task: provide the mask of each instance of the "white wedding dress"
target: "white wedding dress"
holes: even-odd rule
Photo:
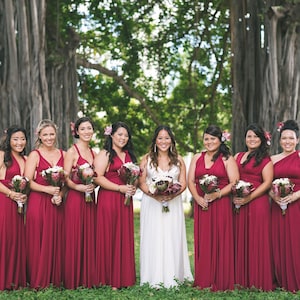
[[[141,206],[140,221],[140,284],[142,285],[146,283],[155,288],[163,287],[168,288],[175,286],[186,279],[192,282],[193,278],[191,272],[187,246],[185,222],[181,195],[180,195],[168,202],[169,212],[162,212],[162,204],[150,196],[143,194]],[[158,168],[157,170],[148,163],[147,166],[147,176],[146,180],[148,185],[158,174],[172,176],[174,182],[178,180],[180,170],[178,166],[173,166],[170,170],[165,172]]]

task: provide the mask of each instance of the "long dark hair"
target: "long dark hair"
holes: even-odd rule
[[[170,166],[179,164],[178,153],[177,153],[175,137],[172,131],[169,126],[163,125],[161,125],[156,128],[153,136],[152,139],[149,151],[150,163],[151,164],[156,168],[158,167],[158,153],[156,150],[156,141],[157,137],[161,130],[166,130],[171,139],[171,145],[168,152],[168,156],[170,160],[169,164]]]
[[[132,162],[137,162],[137,160],[133,150],[133,146],[131,138],[132,137],[131,132],[127,124],[123,122],[119,121],[117,122],[112,124],[112,129],[111,134],[107,136],[104,146],[104,148],[109,154],[109,162],[113,162],[113,159],[117,154],[113,148],[112,139],[111,135],[112,135],[121,127],[125,128],[127,130],[128,136],[129,138],[127,143],[123,148],[123,150],[127,150],[131,158]]]
[[[299,138],[299,127],[296,121],[294,120],[288,120],[284,122],[283,121],[283,125],[280,129],[280,138],[282,133],[285,130],[291,130],[295,132],[297,138]]]
[[[86,117],[82,117],[80,118],[75,122],[74,129],[74,137],[78,139],[79,137],[78,132],[77,134],[78,130],[78,129],[80,125],[81,124],[85,122],[89,122],[91,125],[94,131],[94,125],[92,120],[90,119],[92,118]]]
[[[0,148],[4,153],[4,163],[6,167],[8,167],[12,165],[12,161],[11,146],[10,144],[12,135],[17,132],[22,132],[24,135],[27,142],[27,135],[26,130],[22,127],[18,125],[13,125],[6,130],[6,134],[3,137],[1,141]],[[26,153],[25,146],[23,150],[20,154],[22,156],[24,156]]]
[[[254,166],[258,166],[265,157],[269,156],[269,148],[270,148],[267,142],[267,138],[266,138],[264,129],[258,124],[254,123],[249,125],[246,129],[245,134],[245,138],[249,130],[253,131],[256,135],[261,141],[261,143],[259,147],[253,151],[251,151],[242,165],[245,166],[250,160],[253,156],[255,158],[255,162]]]
[[[213,155],[212,161],[216,161],[220,154],[222,154],[226,159],[227,160],[231,154],[231,151],[229,147],[225,144],[225,140],[222,139],[222,133],[221,128],[215,125],[209,125],[205,130],[203,135],[204,137],[204,134],[208,134],[217,137],[220,141],[221,143],[219,148],[217,152]]]

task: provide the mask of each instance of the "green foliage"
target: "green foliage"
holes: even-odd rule
[[[132,131],[136,153],[139,157],[146,152],[152,135],[156,126],[162,124],[170,125],[176,136],[179,152],[183,155],[189,152],[198,152],[202,145],[202,130],[211,123],[215,123],[228,130],[231,125],[229,14],[227,4],[220,0],[202,2],[180,0],[166,1],[146,0],[139,1],[125,0],[103,1],[93,0],[87,1],[48,1],[48,28],[56,28],[56,34],[69,43],[75,31],[80,41],[77,55],[97,64],[109,71],[113,71],[129,86],[126,91],[111,73],[104,73],[82,67],[78,68],[79,82],[79,94],[83,113],[94,118],[100,147],[103,145],[103,128],[107,125],[119,120],[127,122]],[[54,49],[57,45],[57,40],[48,46]],[[56,59],[54,54],[47,59]]]

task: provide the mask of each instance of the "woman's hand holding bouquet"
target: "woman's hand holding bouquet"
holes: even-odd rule
[[[62,203],[62,198],[59,194],[60,191],[64,184],[65,180],[65,173],[63,168],[59,166],[54,166],[42,171],[42,176],[52,187],[56,187],[55,188],[53,193],[53,189],[51,189],[51,194],[52,192],[53,196],[51,199],[52,203],[57,205],[58,206]]]
[[[181,188],[181,184],[178,182],[174,182],[172,177],[163,175],[152,179],[152,181],[149,186],[149,191],[152,195],[156,196],[157,195],[164,196],[173,195],[179,192]],[[162,212],[169,212],[169,206],[167,201],[166,200],[162,200]]]
[[[242,181],[244,180],[240,180],[234,184],[231,189],[232,193],[234,197],[233,201],[235,205],[235,212],[238,213],[241,206],[239,199],[248,197],[254,189],[252,184],[250,182]]]
[[[211,200],[211,194],[220,191],[218,185],[218,179],[215,175],[211,175],[205,174],[199,181],[199,183],[201,190],[205,193],[204,198],[204,199],[206,202],[206,206],[204,206],[203,205],[202,210],[208,210],[208,202],[212,201]]]

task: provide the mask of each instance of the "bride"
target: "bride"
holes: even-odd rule
[[[139,185],[144,194],[142,198],[140,220],[140,269],[141,285],[148,284],[152,287],[157,288],[162,287],[169,288],[177,285],[185,280],[193,280],[190,268],[186,237],[185,221],[181,193],[186,189],[186,168],[182,157],[177,154],[174,135],[168,126],[159,126],[155,131],[150,148],[150,151],[142,158],[141,165],[142,174],[140,178]],[[157,187],[154,183],[160,181],[164,178],[169,180],[169,192],[160,194],[157,191]]]

